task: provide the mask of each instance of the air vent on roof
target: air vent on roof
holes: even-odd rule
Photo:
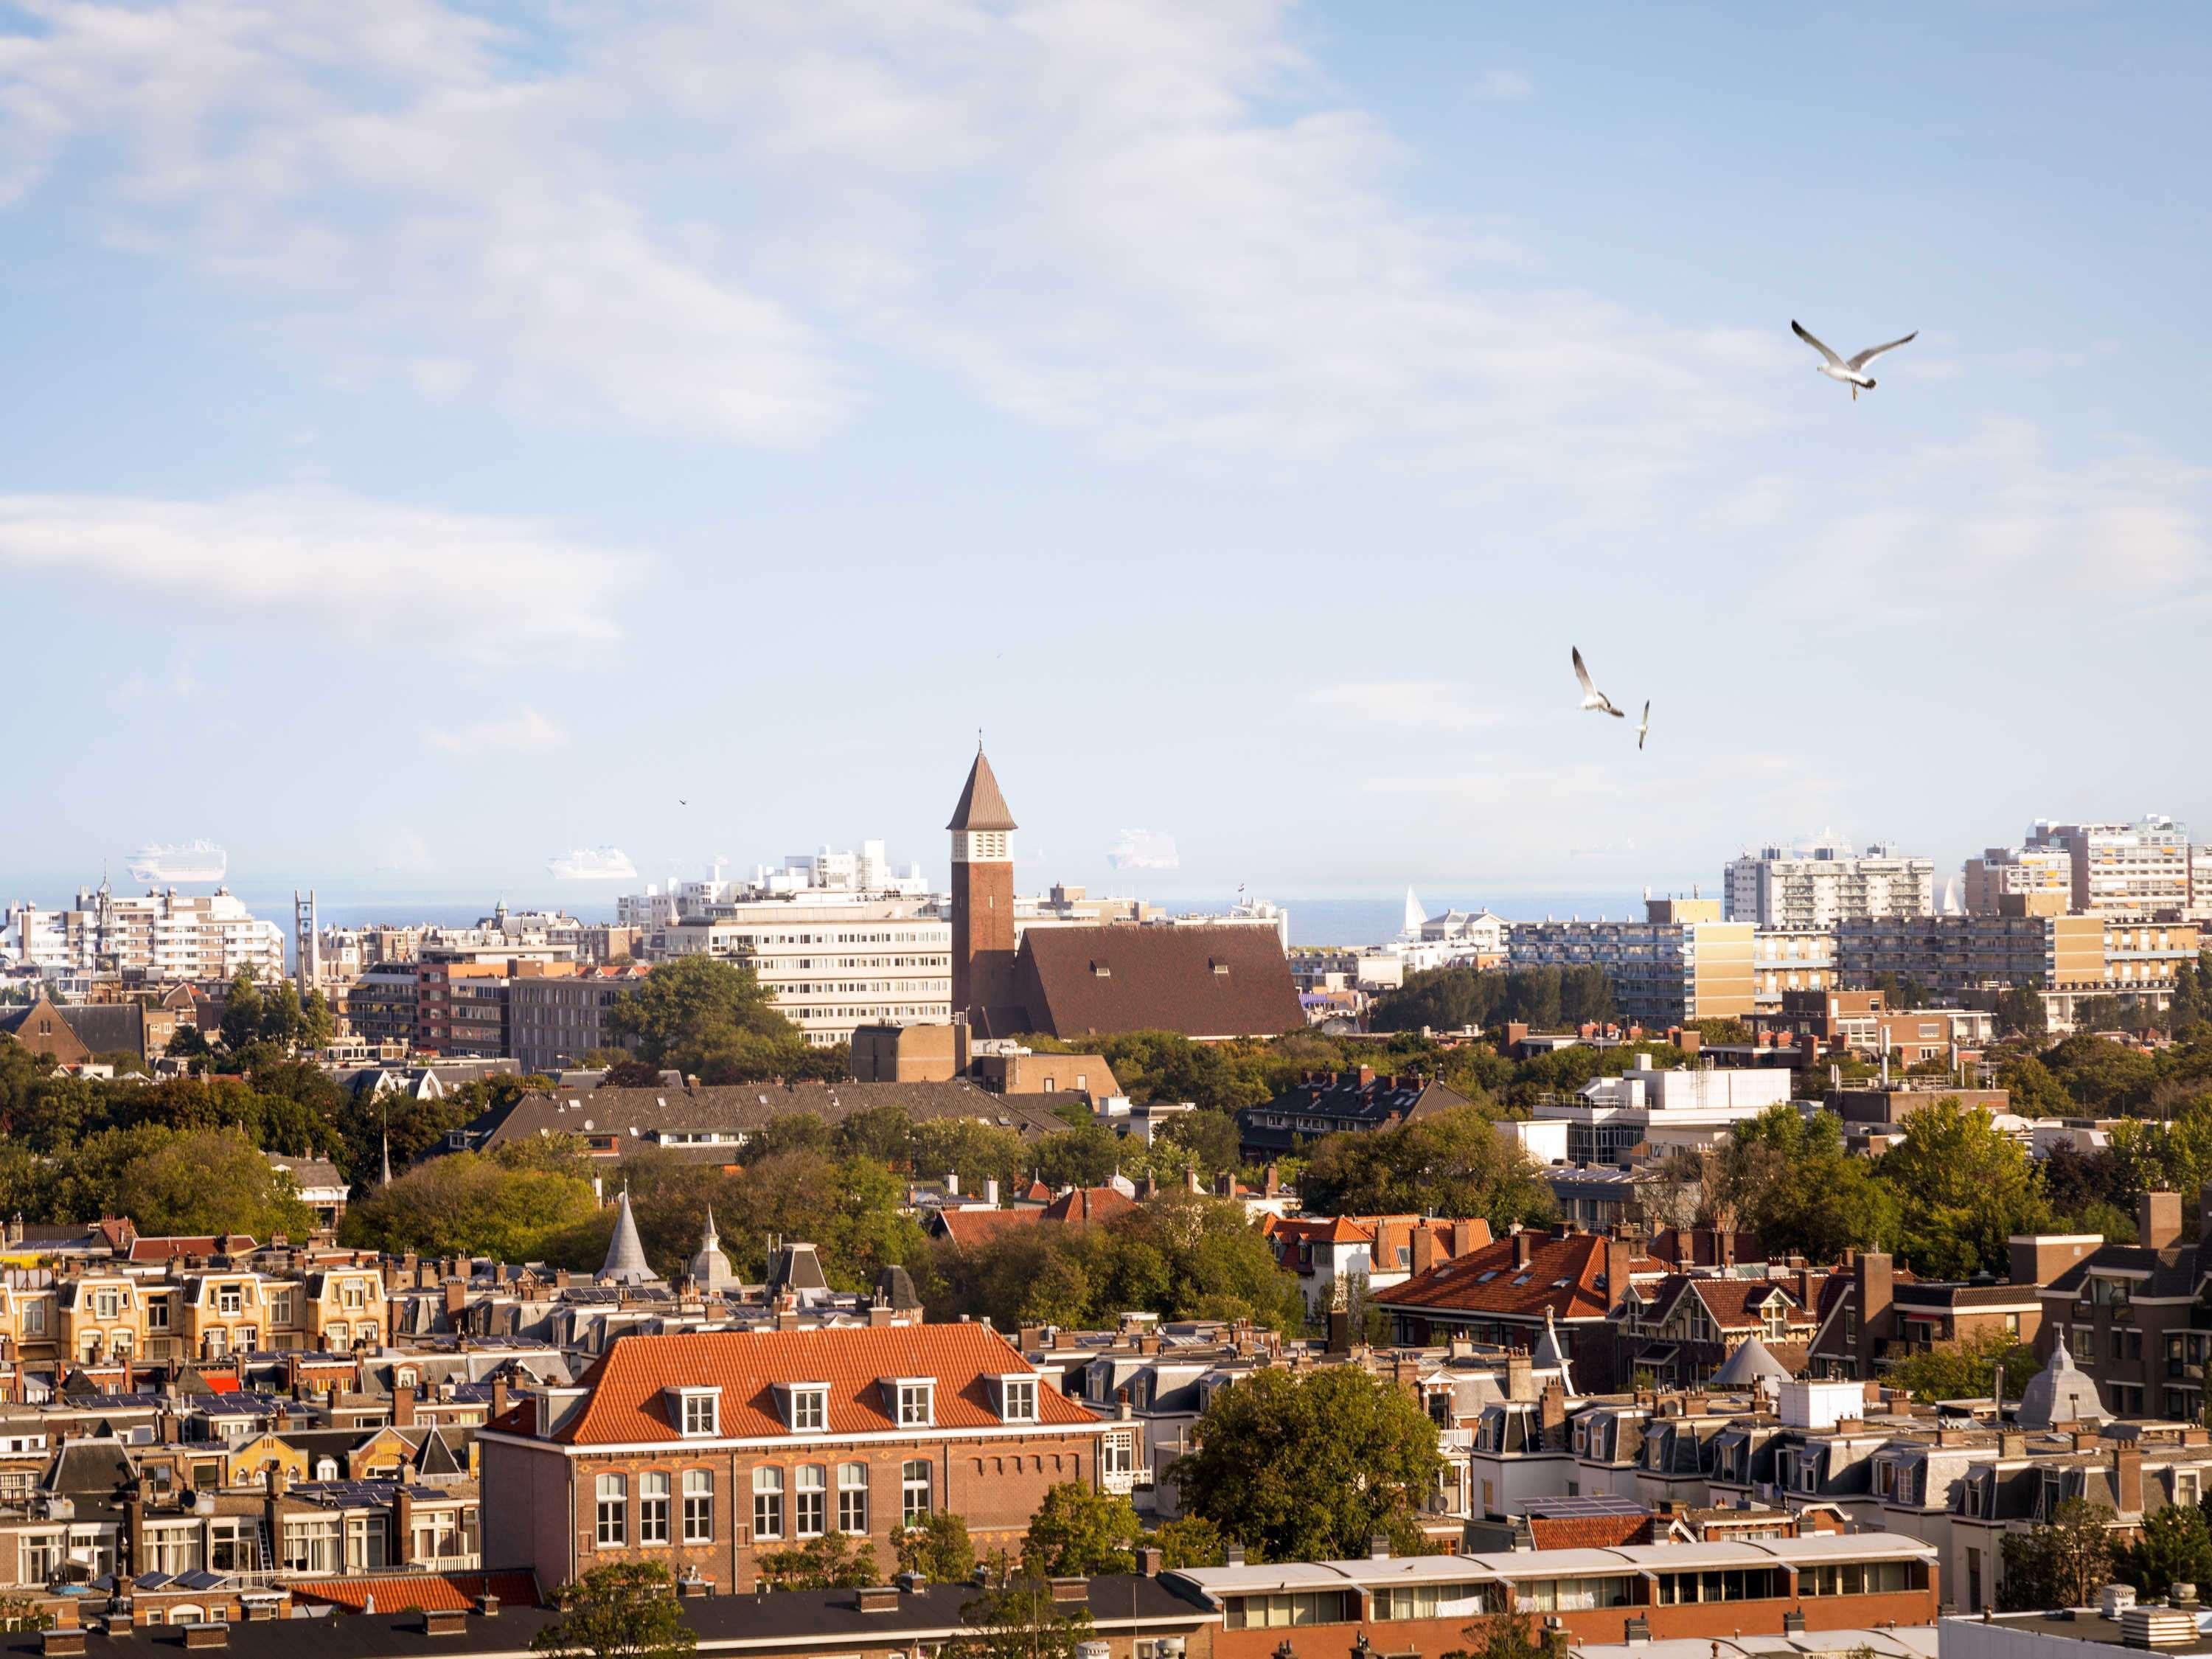
[[[592,1120],[587,1118],[583,1121],[582,1128],[588,1133],[592,1130],[594,1126]]]
[[[1110,968],[1094,961],[1090,963],[1090,970],[1097,977],[1110,977]]]
[[[1210,961],[1211,970],[1213,974],[1225,976],[1230,971],[1228,963],[1218,961]]]

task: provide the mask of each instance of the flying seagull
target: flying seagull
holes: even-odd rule
[[[1584,694],[1580,708],[1584,710],[1607,713],[1617,718],[1625,718],[1625,713],[1613,705],[1607,696],[1595,687],[1592,681],[1578,647],[1572,647],[1572,656],[1574,670]]]
[[[1638,733],[1639,751],[1644,747],[1644,742],[1650,728],[1650,702],[1647,699],[1644,703]]]
[[[1824,362],[1816,371],[1850,386],[1852,399],[1856,401],[1860,389],[1873,390],[1877,381],[1863,373],[1866,365],[1879,356],[1916,339],[1917,330],[1899,339],[1861,351],[1847,360],[1841,357],[1794,319],[1790,325],[1796,336],[1820,353]]]

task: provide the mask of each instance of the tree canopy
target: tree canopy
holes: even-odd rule
[[[1267,1560],[1327,1560],[1363,1557],[1375,1535],[1388,1535],[1400,1553],[1418,1553],[1421,1547],[1416,1518],[1442,1468],[1436,1426],[1407,1394],[1353,1366],[1299,1373],[1283,1369],[1263,1370],[1217,1391],[1196,1426],[1197,1449],[1176,1462],[1174,1474],[1185,1507]]]

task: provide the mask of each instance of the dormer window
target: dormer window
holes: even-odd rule
[[[1037,1380],[1033,1375],[1004,1376],[997,1379],[1000,1417],[1007,1423],[1035,1423],[1037,1419]]]
[[[787,1430],[795,1433],[821,1433],[828,1428],[827,1399],[829,1389],[825,1382],[796,1382],[777,1385]]]
[[[900,1427],[934,1427],[933,1401],[935,1378],[909,1378],[888,1379],[885,1386],[893,1406],[895,1420]]]
[[[720,1387],[682,1387],[670,1390],[675,1408],[673,1415],[682,1435],[687,1437],[714,1437],[719,1434]]]

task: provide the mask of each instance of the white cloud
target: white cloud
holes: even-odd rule
[[[31,495],[0,495],[0,569],[105,581],[113,591],[225,620],[254,613],[307,617],[351,635],[398,640],[432,638],[484,659],[506,658],[545,646],[610,641],[621,632],[611,614],[638,574],[635,559],[569,542],[532,521],[392,506],[338,492],[298,490],[234,495],[206,501]]]
[[[435,750],[472,756],[544,753],[564,746],[568,741],[568,732],[533,708],[525,706],[512,716],[483,720],[457,728],[432,728],[422,734],[425,745]]]
[[[436,0],[267,6],[263,0],[180,0],[155,9],[41,0],[39,33],[0,37],[0,198],[34,190],[63,154],[76,152],[85,205],[116,245],[185,259],[264,297],[292,341],[347,374],[380,373],[428,399],[484,398],[530,419],[611,424],[761,444],[805,443],[836,428],[863,402],[862,352],[919,356],[1014,414],[1127,450],[1282,455],[1364,443],[1492,478],[1601,477],[1616,491],[1689,464],[1704,440],[1759,430],[1770,417],[1729,380],[1751,356],[1741,339],[1680,328],[1567,289],[1485,283],[1485,269],[1525,255],[1495,232],[1409,212],[1394,190],[1404,152],[1372,114],[1338,100],[1296,48],[1285,0],[1009,0],[736,9],[706,3],[556,10],[512,28]],[[1527,78],[1501,67],[1476,82],[1489,96],[1525,96]]]
[[[1474,701],[1474,689],[1465,684],[1440,680],[1401,680],[1346,683],[1319,689],[1310,694],[1310,703],[1370,722],[1419,729],[1460,732],[1495,724],[1501,716],[1497,709]]]
[[[1525,73],[1507,68],[1492,68],[1478,77],[1472,89],[1474,97],[1486,101],[1521,101],[1532,97],[1534,90],[1533,83]]]
[[[1180,868],[1179,855],[1173,836],[1141,828],[1124,830],[1107,854],[1109,863],[1116,870],[1173,870]]]

